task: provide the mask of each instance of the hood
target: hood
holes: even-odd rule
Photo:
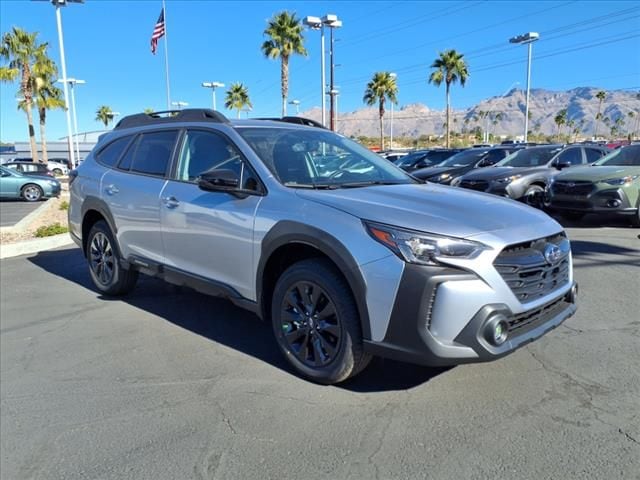
[[[383,185],[348,189],[326,190],[297,190],[297,195],[305,199],[329,206],[360,218],[409,229],[457,237],[468,237],[484,233],[524,227],[532,231],[532,238],[536,235],[536,231],[546,230],[551,226],[559,232],[562,228],[541,211],[515,201],[492,195],[435,184],[409,184],[405,185]]]
[[[576,166],[565,172],[559,174],[554,178],[557,180],[566,180],[589,181],[596,182],[609,179],[640,175],[640,166],[615,166]]]
[[[418,178],[424,179],[436,176],[445,173],[451,173],[451,174],[463,171],[469,167],[452,167],[429,167],[420,169],[411,173]]]
[[[534,173],[545,172],[549,172],[549,167],[543,166],[537,167],[490,167],[479,169],[464,176],[464,179],[493,180],[514,175],[526,175]]]

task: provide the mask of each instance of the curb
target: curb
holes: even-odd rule
[[[0,259],[9,258],[29,254],[36,253],[69,245],[75,245],[69,233],[65,233],[49,237],[38,239],[28,240],[12,244],[6,244],[0,245]]]

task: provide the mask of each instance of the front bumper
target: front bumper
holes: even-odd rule
[[[365,341],[365,348],[369,353],[402,361],[432,366],[442,366],[489,361],[505,356],[520,347],[535,340],[556,327],[576,312],[577,286],[573,283],[559,289],[544,303],[523,311],[515,312],[505,303],[492,301],[470,311],[466,325],[451,335],[449,322],[441,315],[453,308],[458,311],[465,310],[467,287],[478,281],[478,277],[465,271],[454,268],[407,265],[400,284],[385,337],[382,341]],[[487,335],[487,330],[499,317],[508,324],[507,340],[499,345],[492,344]],[[451,285],[460,285],[457,289]]]
[[[45,194],[44,196],[48,198],[51,197],[56,197],[60,196],[61,192],[61,186],[59,183],[56,185],[50,185],[48,189],[45,189]]]
[[[637,208],[632,205],[623,188],[608,188],[593,191],[585,195],[557,194],[552,191],[546,193],[545,200],[545,206],[552,210],[577,212],[588,213],[607,213],[626,214],[630,215],[637,212]]]

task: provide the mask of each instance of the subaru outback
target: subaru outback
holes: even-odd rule
[[[528,206],[491,195],[421,182],[360,145],[329,130],[271,120],[229,120],[213,110],[193,109],[162,114],[139,114],[123,118],[111,133],[106,134],[70,178],[69,231],[86,256],[93,285],[104,295],[124,295],[133,289],[140,272],[228,299],[272,324],[277,345],[296,372],[316,382],[328,384],[342,381],[365,369],[373,354],[428,365],[452,365],[497,359],[547,333],[575,312],[577,289],[573,279],[570,243],[561,226],[547,215]]]

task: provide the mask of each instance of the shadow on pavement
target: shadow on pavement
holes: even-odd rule
[[[630,218],[625,216],[596,214],[588,214],[579,220],[573,220],[567,219],[558,214],[546,212],[565,228],[598,228],[605,227],[618,228],[633,229]]]
[[[293,374],[275,343],[270,324],[261,321],[253,314],[237,307],[228,301],[203,295],[188,288],[173,286],[162,281],[141,275],[136,288],[130,295],[117,299],[99,296],[103,301],[122,301],[155,315],[196,334],[244,353]],[[424,367],[375,357],[369,367],[357,377],[335,387],[355,392],[377,392],[403,390],[421,385],[449,369]],[[68,249],[42,252],[28,258],[30,262],[48,272],[95,292],[89,276],[85,259],[78,247]]]

